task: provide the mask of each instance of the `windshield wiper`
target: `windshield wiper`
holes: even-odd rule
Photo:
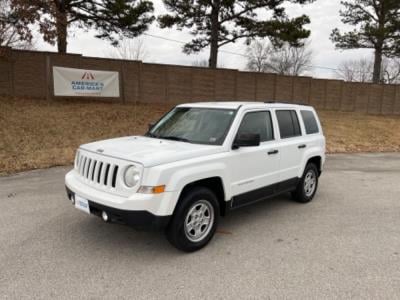
[[[160,136],[157,138],[172,140],[184,142],[191,143],[191,141],[185,138],[174,136]]]
[[[148,132],[145,134],[145,136],[154,138],[158,138],[158,136],[152,133]]]

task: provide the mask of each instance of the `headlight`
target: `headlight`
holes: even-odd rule
[[[140,173],[138,169],[134,165],[130,166],[125,170],[124,177],[124,179],[125,185],[129,187],[133,187],[139,183],[140,177]]]

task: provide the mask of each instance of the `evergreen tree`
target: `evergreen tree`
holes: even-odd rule
[[[59,53],[67,53],[67,47],[68,27],[74,25],[85,30],[94,29],[99,33],[95,37],[109,40],[114,45],[118,45],[118,38],[125,36],[130,38],[135,37],[147,30],[148,26],[154,19],[152,2],[145,0],[68,0],[11,0],[14,9],[26,23],[35,23],[39,25],[40,31],[45,41],[51,44],[57,43]]]
[[[350,49],[367,48],[374,49],[375,53],[373,73],[373,82],[378,83],[382,78],[381,74],[383,57],[400,57],[400,0],[348,0],[341,2],[344,7],[340,12],[341,17],[344,24],[356,27],[352,31],[341,33],[338,29],[334,29],[331,35],[331,39],[339,49]]]
[[[207,47],[210,47],[209,67],[216,68],[217,64],[218,49],[226,44],[233,43],[240,39],[246,39],[248,45],[255,37],[269,38],[274,45],[278,44],[282,42],[288,42],[294,46],[299,46],[302,39],[307,38],[310,34],[309,30],[304,29],[304,25],[310,23],[309,18],[305,15],[295,18],[289,18],[285,12],[284,3],[298,3],[302,4],[312,2],[315,0],[201,0],[162,0],[170,13],[159,17],[159,22],[162,28],[175,26],[180,30],[187,28],[194,37],[191,42],[187,43],[184,47],[184,52],[188,54],[198,52]],[[262,19],[258,17],[259,12],[269,16],[268,18]]]

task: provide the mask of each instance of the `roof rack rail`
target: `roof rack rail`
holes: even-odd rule
[[[308,106],[311,104],[299,102],[295,102],[279,101],[264,101],[264,103],[269,104],[283,104],[300,105]]]
[[[296,103],[291,102],[279,101],[264,101],[264,103],[269,103],[273,104],[271,103],[286,104],[298,104]]]

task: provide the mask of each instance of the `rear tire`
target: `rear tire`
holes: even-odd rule
[[[218,219],[220,214],[220,210],[218,200],[214,193],[206,187],[195,187],[182,195],[176,208],[172,219],[166,231],[166,235],[169,242],[178,249],[187,252],[192,252],[198,250],[207,245],[214,235],[218,224]]]
[[[318,184],[318,179],[319,175],[317,167],[314,163],[307,164],[302,177],[299,182],[296,189],[292,194],[292,198],[296,201],[300,203],[306,203],[310,202],[313,198],[317,190]]]

